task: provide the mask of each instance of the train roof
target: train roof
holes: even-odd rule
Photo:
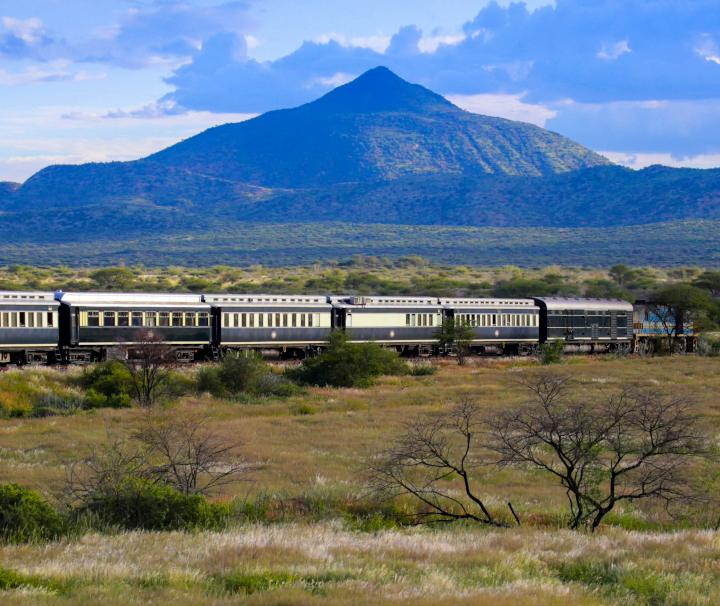
[[[536,307],[536,302],[532,299],[520,298],[516,299],[512,298],[440,298],[440,302],[443,306],[452,308],[455,307],[509,307]]]
[[[633,305],[626,301],[618,299],[600,299],[584,298],[562,297],[538,297],[534,299],[549,310],[578,310],[601,311],[633,311]]]
[[[57,297],[60,302],[71,306],[92,307],[110,306],[115,307],[146,307],[150,306],[167,308],[176,307],[208,308],[211,307],[203,302],[201,295],[187,294],[135,293],[95,292],[66,293],[58,292]]]
[[[19,291],[0,291],[0,305],[6,304],[19,305],[42,305],[55,306],[59,305],[55,299],[55,294],[51,292]]]
[[[437,307],[439,304],[439,298],[430,296],[406,296],[399,295],[395,296],[331,296],[329,300],[337,307],[346,307],[350,308],[357,307],[414,307],[433,306]]]
[[[257,306],[258,303],[269,305],[285,306],[298,305],[306,306],[310,305],[315,306],[329,306],[327,295],[278,295],[256,294],[238,294],[227,293],[223,294],[207,294],[202,297],[203,301],[210,304],[226,304],[232,306]]]

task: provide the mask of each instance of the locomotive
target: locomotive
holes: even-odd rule
[[[85,292],[73,293],[21,292],[0,292],[0,365],[89,363],[104,360],[118,347],[132,345],[140,331],[151,331],[157,339],[171,346],[179,362],[215,359],[231,350],[250,350],[290,357],[303,357],[322,350],[332,331],[347,331],[350,342],[374,342],[410,356],[438,353],[438,334],[447,320],[472,327],[471,353],[518,355],[534,354],[545,342],[562,342],[568,352],[609,352],[630,353],[649,340],[662,336],[653,316],[642,302],[634,306],[626,301],[579,298],[544,297],[528,298],[447,298],[428,296],[256,295],[252,294],[164,294]],[[690,323],[677,333],[686,351],[691,351],[696,334]]]

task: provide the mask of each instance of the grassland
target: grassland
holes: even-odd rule
[[[436,375],[385,378],[369,389],[311,388],[290,398],[226,401],[204,396],[187,396],[172,405],[171,410],[191,409],[205,412],[218,432],[241,443],[246,456],[259,467],[249,481],[224,487],[215,498],[234,503],[239,516],[228,531],[217,533],[94,533],[66,538],[50,545],[0,546],[0,566],[16,576],[0,571],[0,586],[14,587],[0,594],[2,604],[371,604],[715,604],[720,602],[720,533],[711,530],[719,513],[709,509],[693,520],[673,521],[655,507],[629,507],[617,512],[595,536],[559,529],[566,496],[552,482],[527,470],[477,471],[487,503],[499,511],[511,499],[524,523],[522,528],[491,530],[470,526],[445,526],[433,528],[392,528],[358,524],[341,512],[366,497],[363,481],[364,462],[393,438],[408,419],[440,411],[468,395],[488,409],[517,405],[526,397],[516,378],[538,370],[534,361],[485,358],[462,368],[445,359]],[[139,426],[145,412],[122,408],[35,419],[7,419],[0,423],[0,480],[36,488],[53,499],[62,492],[66,464],[107,438],[107,433],[126,435]],[[601,393],[623,384],[651,385],[671,393],[692,394],[696,408],[714,434],[720,426],[720,366],[717,358],[687,357],[671,358],[571,358],[556,370],[574,376],[578,392]],[[49,374],[43,384],[63,380],[58,371],[36,369],[7,372]]]
[[[720,236],[720,222],[696,220],[609,228],[488,228],[336,223],[293,224],[212,222],[201,232],[179,229],[160,232],[155,231],[158,210],[154,210],[148,229],[131,238],[119,238],[109,234],[93,238],[91,234],[98,220],[75,224],[70,235],[56,235],[44,225],[25,224],[22,228],[10,224],[0,231],[3,241],[0,264],[30,263],[44,265],[103,266],[123,263],[127,264],[204,266],[221,264],[243,266],[261,264],[269,266],[306,265],[350,257],[357,254],[398,257],[420,253],[435,263],[498,266],[510,264],[531,267],[555,264],[595,267],[608,267],[616,263],[669,267],[692,264],[714,267],[720,266],[720,256],[716,244]],[[61,226],[73,225],[73,218],[62,213]],[[128,220],[137,225],[138,217],[130,213]],[[43,241],[37,240],[38,229],[43,233]],[[29,232],[18,235],[18,229]]]

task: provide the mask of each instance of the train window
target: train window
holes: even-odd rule
[[[132,312],[131,315],[131,325],[134,327],[139,327],[143,325],[143,313],[141,312]]]
[[[275,327],[279,327],[281,326],[281,322],[280,318],[282,316],[278,313],[276,313],[275,316]]]
[[[301,315],[300,313],[300,327],[305,327],[306,325],[306,316],[303,312]]]
[[[100,316],[99,312],[95,311],[87,311],[87,326],[91,327],[95,327],[100,326]]]
[[[18,326],[21,327],[25,327],[26,325],[26,313],[24,312],[19,312],[18,315]]]
[[[35,312],[28,312],[27,315],[27,326],[31,328],[35,327]]]
[[[289,314],[286,313],[282,314],[283,327],[288,327],[288,315]]]
[[[158,326],[165,327],[169,326],[170,324],[170,313],[168,312],[159,312],[159,319]]]
[[[269,327],[273,327],[273,315],[272,313],[268,313],[267,316],[267,326]]]
[[[264,315],[265,314],[261,313],[259,314],[258,315],[258,327],[263,327],[264,325]]]
[[[313,315],[315,314],[309,313],[308,316],[307,321],[308,319],[308,327],[313,327]]]
[[[118,312],[117,317],[118,326],[123,327],[128,327],[129,325],[129,312],[125,311],[120,311],[122,312]]]
[[[255,327],[255,314],[253,313],[249,313],[248,316],[249,323],[249,327]]]
[[[411,318],[410,314],[406,314],[406,326],[410,326],[411,324]]]
[[[197,326],[196,315],[195,313],[191,312],[185,312],[184,316],[185,320],[185,326],[188,327],[192,327]]]
[[[10,315],[10,327],[16,328],[18,325],[17,312],[11,312]]]
[[[241,327],[245,328],[246,326],[247,328],[247,314],[243,313],[241,315]]]
[[[154,312],[145,312],[144,317],[145,320],[144,325],[149,327],[153,327],[157,326],[157,314]]]
[[[104,311],[103,314],[103,327],[112,327],[116,325],[116,316],[115,312],[111,311]]]
[[[292,313],[291,316],[292,327],[296,327],[297,325],[297,315],[296,313]]]
[[[199,319],[198,325],[204,327],[210,326],[209,325],[209,314],[206,312],[200,312],[198,315],[198,321]]]
[[[47,316],[46,319],[47,321],[46,326],[51,327],[55,326],[54,325],[54,313],[52,312],[47,312]]]
[[[222,324],[224,328],[228,328],[230,325],[230,314],[226,313],[223,313],[223,324]]]

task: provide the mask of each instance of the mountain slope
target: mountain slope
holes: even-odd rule
[[[465,112],[438,95],[418,85],[409,84],[385,68],[379,67],[367,72],[352,82],[336,89],[314,102],[293,109],[270,112],[246,122],[216,127],[151,156],[151,161],[218,177],[232,178],[270,187],[303,187],[388,179],[421,174],[471,174],[546,175],[610,163],[606,159],[559,135],[532,125]]]

